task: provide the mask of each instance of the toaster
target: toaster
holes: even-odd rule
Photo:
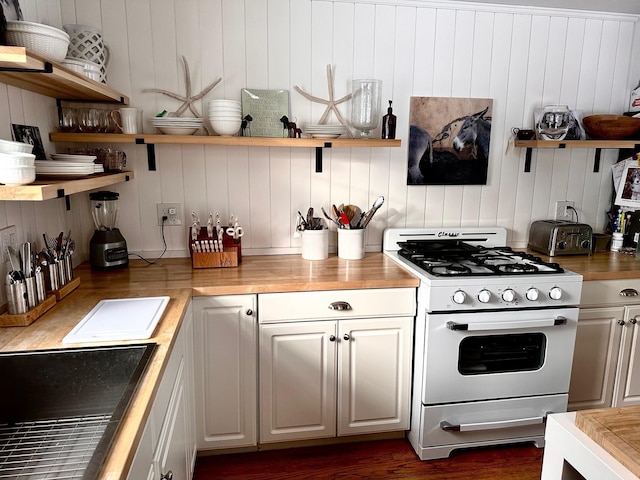
[[[590,254],[592,250],[592,229],[590,225],[568,221],[552,220],[535,221],[530,225],[528,248],[545,254],[549,256],[564,255]]]

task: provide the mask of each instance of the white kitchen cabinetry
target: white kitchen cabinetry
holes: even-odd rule
[[[172,478],[174,480],[188,480],[192,478],[196,452],[195,430],[193,414],[193,377],[191,356],[193,335],[192,326],[192,309],[189,307],[171,353],[138,448],[127,477],[130,480],[160,480]]]
[[[220,448],[255,446],[257,442],[257,327],[255,309],[256,295],[231,295],[229,296],[195,297],[193,301],[194,307],[194,350],[196,390],[197,445],[200,450]]]
[[[415,288],[340,291],[280,293],[258,295],[260,341],[260,441],[264,443],[407,430],[409,425],[411,364],[413,323],[415,314]]]
[[[638,321],[640,317],[640,284],[632,280],[584,281],[582,295],[582,302],[579,316],[569,396],[569,409],[617,407],[640,404],[640,345]]]

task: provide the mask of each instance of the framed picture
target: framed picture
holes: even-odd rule
[[[493,99],[463,98],[411,97],[410,105],[407,185],[486,185],[487,176],[490,142]]]
[[[289,137],[289,132],[283,125],[281,118],[289,116],[289,92],[286,90],[268,90],[250,89],[244,88],[241,93],[242,107],[242,117],[244,118],[249,114],[251,118],[250,129],[250,135],[260,137]]]
[[[39,128],[35,126],[29,126],[16,124],[12,124],[13,136],[15,141],[17,141],[33,145],[33,149],[32,153],[35,155],[37,160],[46,160],[46,156],[39,130]]]
[[[640,167],[637,162],[636,162],[626,164],[617,189],[615,204],[620,206],[631,207],[635,209],[640,209]]]
[[[23,20],[23,15],[20,7],[19,0],[0,0],[0,5],[4,14],[5,19],[14,21],[18,20],[21,21]]]

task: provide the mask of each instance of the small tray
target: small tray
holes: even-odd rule
[[[13,315],[8,313],[4,313],[0,315],[0,327],[17,326],[28,326],[54,306],[56,302],[56,297],[53,295],[49,295],[45,300],[35,307],[23,314],[17,314]]]
[[[63,286],[59,290],[54,290],[47,292],[54,295],[57,301],[59,301],[68,295],[80,285],[80,278],[76,277]]]

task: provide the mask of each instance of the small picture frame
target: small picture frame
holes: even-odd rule
[[[4,14],[5,20],[14,21],[21,21],[24,19],[19,2],[19,0],[0,0],[0,5],[2,8],[2,13]]]
[[[289,94],[288,90],[265,90],[244,88],[241,93],[242,107],[242,117],[251,116],[251,125],[250,123],[251,136],[262,137],[289,137],[289,131],[283,126],[282,117],[289,117]]]
[[[46,155],[40,133],[38,127],[16,124],[12,124],[13,136],[15,141],[21,142],[33,145],[33,149],[32,153],[36,156],[36,160],[47,160]]]
[[[637,210],[640,209],[640,166],[635,162],[626,165],[617,189],[615,204],[619,206],[630,207]]]

